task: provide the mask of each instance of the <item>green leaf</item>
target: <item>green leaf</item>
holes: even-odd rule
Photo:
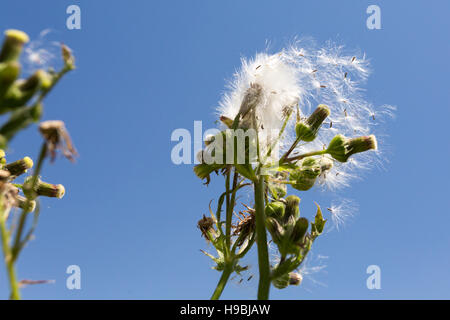
[[[209,164],[203,163],[195,166],[194,167],[194,173],[201,179],[207,179],[207,185],[209,182],[209,176],[212,172],[220,169],[226,166],[223,164]]]
[[[317,236],[321,234],[323,232],[325,224],[327,220],[323,219],[323,217],[322,212],[320,207],[316,202],[317,210],[314,223],[311,223],[312,228],[312,232],[317,234],[314,236]]]

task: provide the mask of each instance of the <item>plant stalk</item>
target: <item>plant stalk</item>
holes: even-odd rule
[[[264,198],[264,177],[260,175],[254,185],[255,189],[255,208],[256,230],[256,238],[258,253],[259,275],[258,295],[257,296],[258,300],[269,300],[270,280],[270,270],[266,229],[265,225]]]
[[[226,265],[222,273],[221,277],[213,294],[211,298],[211,300],[218,300],[220,297],[232,272],[232,270],[231,266],[227,265]]]

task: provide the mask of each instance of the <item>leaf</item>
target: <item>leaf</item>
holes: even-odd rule
[[[312,232],[315,232],[317,237],[318,236],[323,232],[325,224],[327,220],[323,219],[323,217],[322,212],[320,207],[316,202],[317,210],[314,223],[311,223],[312,227]]]
[[[207,184],[208,184],[210,179],[209,176],[212,172],[220,169],[224,167],[226,165],[220,164],[209,164],[204,163],[194,166],[194,173],[201,179],[207,179],[206,185]]]

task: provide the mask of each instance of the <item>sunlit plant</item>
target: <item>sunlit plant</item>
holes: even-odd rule
[[[329,192],[341,186],[347,186],[351,179],[360,176],[360,170],[368,168],[379,160],[378,140],[373,133],[379,127],[384,115],[392,115],[394,108],[386,105],[375,108],[364,99],[360,86],[368,76],[368,63],[364,56],[343,54],[343,48],[330,43],[326,47],[318,48],[311,42],[299,41],[276,54],[260,53],[250,60],[243,59],[241,68],[235,75],[221,101],[217,111],[222,126],[220,132],[205,139],[205,148],[197,155],[200,163],[194,167],[195,175],[209,183],[213,172],[220,174],[225,178],[224,192],[219,196],[216,209],[209,208],[210,216],[204,216],[197,224],[204,237],[214,246],[216,254],[203,252],[212,259],[221,276],[211,299],[219,299],[232,273],[239,274],[248,268],[240,262],[256,242],[257,247],[259,272],[258,299],[268,299],[271,285],[279,289],[292,285],[299,285],[303,279],[299,270],[314,242],[324,231],[327,220],[319,205],[312,219],[300,213],[298,196],[290,193],[297,191],[304,192],[320,184]],[[246,188],[252,188],[254,196],[253,204],[246,204],[244,210],[237,210],[237,196]],[[334,220],[340,224],[347,213],[327,208]],[[277,252],[275,259],[269,257],[268,246],[269,240],[275,244]]]
[[[16,264],[20,254],[27,243],[32,239],[39,217],[39,197],[43,196],[47,197],[62,198],[66,192],[63,185],[44,182],[41,177],[42,169],[45,159],[50,155],[51,161],[55,159],[57,151],[61,151],[64,156],[71,160],[77,155],[63,121],[46,121],[40,123],[39,130],[43,138],[43,142],[34,169],[33,174],[25,177],[22,182],[17,180],[23,176],[35,165],[29,156],[12,162],[7,162],[5,153],[11,140],[20,132],[32,124],[40,121],[43,111],[43,101],[62,77],[66,73],[75,68],[74,59],[69,48],[65,44],[61,46],[63,65],[62,69],[58,71],[52,69],[35,71],[27,79],[20,79],[21,68],[20,57],[24,46],[29,40],[28,35],[18,30],[7,30],[0,54],[0,114],[6,116],[6,120],[0,128],[0,222],[1,240],[5,263],[11,291],[10,299],[20,299],[20,287],[32,284],[45,283],[45,280],[19,280],[16,271]]]

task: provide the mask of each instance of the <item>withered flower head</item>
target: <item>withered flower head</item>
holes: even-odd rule
[[[247,239],[254,233],[255,229],[255,220],[254,209],[250,208],[246,206],[248,210],[241,212],[239,212],[239,217],[238,215],[239,220],[235,226],[234,224],[234,229],[233,235],[238,236],[239,236],[237,246],[242,246],[242,245],[245,241]],[[246,216],[245,213],[249,213]]]
[[[56,157],[56,151],[60,150],[63,155],[69,160],[73,162],[75,157],[78,155],[76,150],[72,142],[69,134],[65,127],[64,121],[55,120],[51,120],[42,122],[39,126],[40,131],[47,143],[47,147],[51,157],[52,162]]]
[[[214,219],[210,217],[205,217],[207,216],[203,215],[203,218],[198,221],[198,227],[200,230],[205,239],[209,240],[210,237],[209,237],[208,233],[213,233],[214,231],[213,224],[214,226]]]
[[[8,172],[4,170],[0,170],[1,183],[0,186],[0,191],[2,198],[2,204],[5,209],[9,209],[12,207],[17,205],[17,199],[19,191],[18,188],[11,184],[6,182],[10,175],[9,172]]]
[[[74,69],[75,67],[75,59],[72,53],[72,50],[67,46],[63,44],[61,47],[61,50],[64,62],[66,66],[70,69]]]

